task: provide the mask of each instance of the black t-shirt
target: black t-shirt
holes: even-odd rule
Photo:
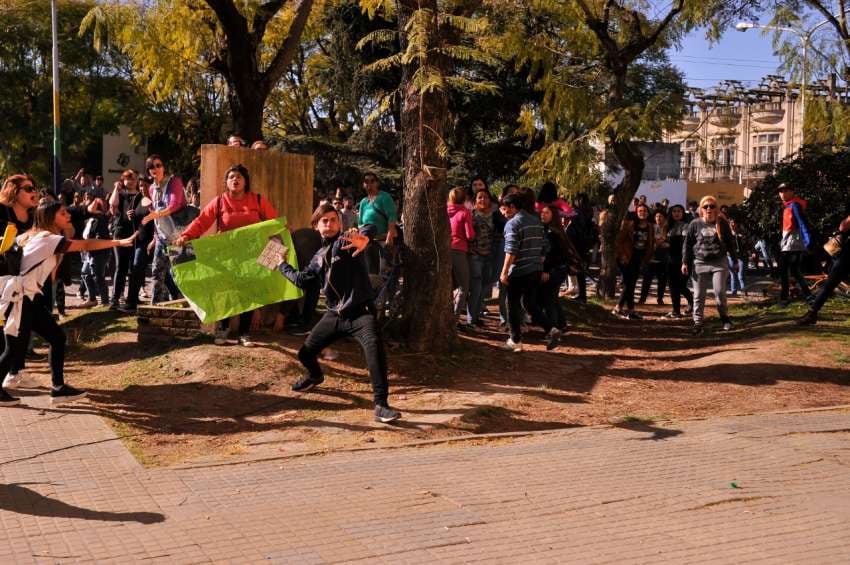
[[[638,251],[644,251],[647,249],[649,238],[654,236],[654,234],[651,230],[652,226],[648,224],[644,227],[640,227],[640,225],[636,223],[634,230],[633,238],[634,244],[634,249]]]
[[[0,205],[0,235],[4,231],[9,222],[13,223],[16,227],[19,235],[31,229],[33,225],[33,216],[32,211],[29,211],[27,220],[23,222],[18,219],[12,207],[4,205]]]

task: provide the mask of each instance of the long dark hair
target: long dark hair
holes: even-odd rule
[[[555,237],[558,243],[565,252],[569,249],[570,242],[568,241],[568,237],[562,226],[561,221],[560,211],[555,205],[544,205],[542,208],[550,211],[552,219],[549,223],[544,223],[544,225]]]
[[[552,182],[545,182],[540,188],[537,197],[537,202],[547,204],[553,202],[558,199],[558,192],[557,185]]]

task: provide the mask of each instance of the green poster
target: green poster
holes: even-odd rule
[[[173,271],[176,283],[202,322],[206,323],[223,319],[270,304],[300,298],[303,294],[279,272],[258,264],[258,259],[271,238],[277,235],[288,250],[288,263],[297,267],[296,253],[284,217],[275,219],[195,240],[185,247],[182,252],[172,257]]]

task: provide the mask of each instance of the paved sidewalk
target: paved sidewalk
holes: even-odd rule
[[[44,397],[27,397],[27,408],[0,408],[0,563],[126,562],[421,563],[830,563],[850,563],[850,413],[846,410],[741,417],[616,428],[580,428],[529,438],[368,452],[200,468],[146,470],[139,466],[100,418],[81,408],[63,411],[38,411]]]

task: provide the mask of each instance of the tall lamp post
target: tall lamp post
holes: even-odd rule
[[[60,107],[59,64],[58,29],[58,20],[56,0],[51,0],[52,55],[53,119],[53,161],[52,165],[53,173],[53,186],[54,194],[58,196],[60,192],[61,180],[61,152],[60,129]]]
[[[741,32],[745,32],[750,29],[756,29],[773,30],[793,33],[800,41],[803,47],[803,72],[801,94],[801,116],[803,123],[801,138],[804,142],[805,130],[806,93],[808,81],[808,50],[813,34],[821,27],[829,22],[829,20],[823,20],[809,29],[805,30],[789,27],[766,25],[762,25],[751,22],[740,22],[735,25],[735,29]]]

